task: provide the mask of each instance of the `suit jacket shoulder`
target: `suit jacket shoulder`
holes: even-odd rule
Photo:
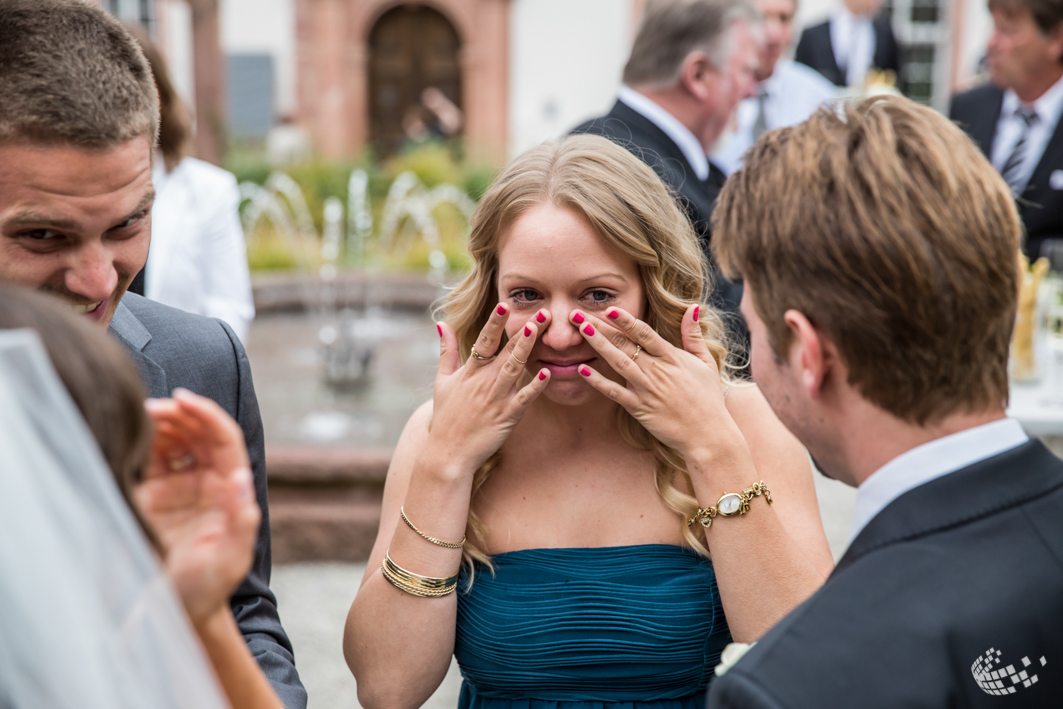
[[[305,709],[307,697],[295,668],[292,647],[279,619],[275,597],[269,587],[271,571],[271,547],[263,428],[247,356],[239,340],[228,325],[221,321],[191,314],[127,293],[122,300],[111,322],[110,331],[126,349],[139,369],[150,397],[169,397],[175,388],[181,387],[214,400],[238,422],[242,430],[250,459],[257,499],[263,514],[251,572],[234,593],[230,602],[234,616],[252,652],[287,709]]]
[[[838,65],[833,52],[830,35],[830,20],[808,27],[801,34],[794,56],[795,61],[810,67],[818,72],[835,85],[842,87],[846,86],[847,81]]]
[[[1053,707],[1063,693],[1063,658],[1063,639],[1057,629],[1063,626],[1063,464],[1036,441],[909,491],[889,505],[861,532],[825,586],[775,627],[712,688],[709,707],[968,707],[997,707],[1001,694],[1018,694],[1016,707]]]
[[[1003,91],[990,84],[987,84],[953,96],[949,110],[949,118],[956,122],[976,143],[987,157],[991,155],[996,126],[999,119],[1003,100]]]

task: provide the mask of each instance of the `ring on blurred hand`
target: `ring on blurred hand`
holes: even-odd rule
[[[527,365],[527,360],[521,360],[517,358],[515,354],[511,355],[513,356],[514,360],[523,365]]]
[[[474,359],[485,361],[493,359],[493,355],[490,357],[486,357],[481,355],[476,352],[475,347],[471,347],[471,357],[476,358]]]
[[[195,454],[189,453],[179,458],[171,458],[168,463],[169,468],[174,471],[178,471],[186,469],[192,466],[196,461]]]
[[[642,349],[641,345],[636,345],[636,349],[633,355],[631,356],[631,360],[634,361],[637,359]]]

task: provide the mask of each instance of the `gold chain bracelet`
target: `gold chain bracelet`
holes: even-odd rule
[[[442,597],[453,593],[457,587],[458,575],[445,578],[421,576],[402,568],[390,559],[389,552],[386,552],[381,568],[383,575],[392,585],[409,594],[420,597]]]
[[[466,540],[464,536],[461,542],[457,543],[448,542],[434,538],[424,533],[416,527],[404,513],[404,508],[400,506],[400,517],[409,528],[424,539],[436,545],[447,548],[456,549],[462,548]]]
[[[722,516],[745,515],[750,509],[750,501],[755,497],[763,495],[769,504],[774,504],[770,492],[763,481],[758,481],[741,493],[725,493],[719,500],[716,506],[705,508],[699,508],[696,514],[688,520],[688,527],[699,521],[704,528],[708,529],[717,515]]]

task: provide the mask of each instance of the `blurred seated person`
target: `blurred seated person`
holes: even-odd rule
[[[155,301],[192,313],[220,319],[229,324],[243,343],[255,314],[245,239],[239,213],[240,194],[234,174],[187,155],[192,135],[192,121],[190,113],[173,86],[163,57],[140,25],[132,25],[128,28],[138,40],[150,65],[159,92],[161,121],[158,148],[153,167],[152,178],[156,193],[152,214],[152,238],[147,263],[129,290]]]
[[[994,27],[985,56],[991,83],[953,97],[950,114],[978,145],[1012,189],[1026,234],[1024,250],[1032,261],[1039,257],[1044,240],[1063,238],[1063,134],[1059,127],[1063,103],[1063,3],[1058,0],[990,0],[989,7]]]
[[[780,57],[790,49],[793,39],[793,22],[798,0],[753,0],[761,14],[763,41],[759,53],[759,61],[755,76],[757,83],[755,96],[740,102],[735,113],[735,129],[724,136],[718,149],[713,152],[712,159],[728,175],[741,165],[742,155],[767,130],[795,125],[804,121],[825,103],[837,98],[838,92],[834,85],[817,72],[802,64]]]
[[[803,30],[795,54],[795,61],[811,67],[839,87],[851,87],[862,91],[867,73],[873,69],[893,72],[899,88],[902,75],[901,52],[889,21],[875,18],[881,9],[882,0],[843,0],[843,4],[833,12],[827,21]]]
[[[464,123],[464,114],[438,87],[428,87],[421,92],[419,103],[408,106],[403,118],[403,131],[405,136],[401,150],[409,150],[430,142],[441,142],[459,136]]]
[[[120,491],[156,550],[230,702],[234,709],[275,709],[283,706],[245,643],[229,605],[229,598],[251,567],[261,514],[256,503],[248,457],[239,426],[213,401],[182,390],[173,399],[149,400],[145,411],[143,387],[127,354],[103,332],[51,297],[9,285],[0,285],[0,330],[28,328],[35,330],[59,377],[82,414],[116,480]]]
[[[631,152],[600,136],[577,135],[530,149],[512,162],[482,198],[471,220],[472,271],[447,297],[439,329],[441,353],[433,398],[413,413],[400,438],[386,478],[378,535],[345,628],[344,649],[363,707],[420,707],[436,689],[456,657],[464,678],[459,709],[571,709],[612,706],[634,709],[701,709],[714,666],[729,638],[753,641],[820,586],[833,566],[820,518],[808,455],[779,422],[754,384],[732,386],[725,333],[717,312],[706,303],[705,258],[689,221],[664,183]]]

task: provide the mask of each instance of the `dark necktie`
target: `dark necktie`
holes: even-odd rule
[[[1021,106],[1016,111],[1016,115],[1023,121],[1022,132],[1012,152],[1001,169],[1001,175],[1012,190],[1013,194],[1019,194],[1025,173],[1023,166],[1025,159],[1030,128],[1038,122],[1039,118],[1033,107]]]

